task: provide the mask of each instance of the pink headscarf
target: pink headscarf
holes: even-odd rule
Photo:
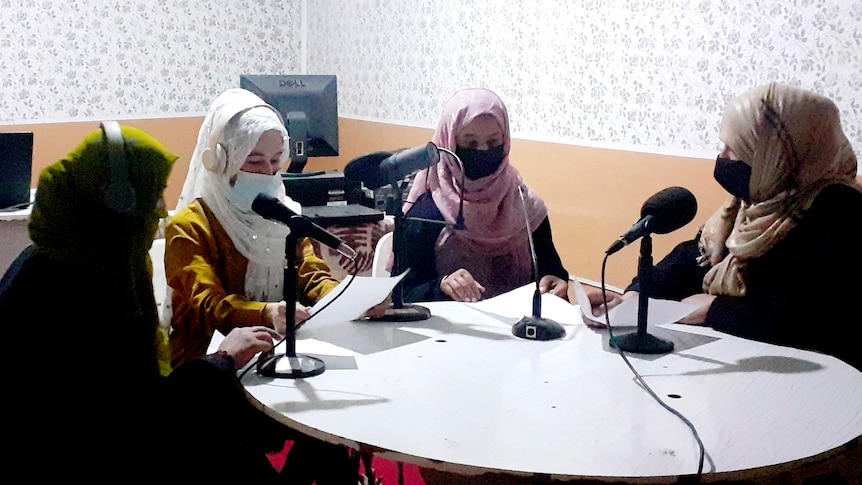
[[[447,226],[441,233],[436,246],[437,274],[447,274],[464,267],[486,288],[485,298],[509,291],[532,281],[532,267],[524,211],[518,189],[522,188],[531,233],[547,216],[547,209],[543,201],[524,184],[519,173],[509,162],[511,140],[507,108],[499,97],[490,90],[479,88],[468,88],[457,91],[446,104],[432,140],[439,147],[456,151],[456,134],[479,115],[491,114],[502,127],[504,159],[497,171],[491,175],[475,180],[464,178],[462,169],[454,157],[443,153],[441,162],[417,174],[411,186],[404,209],[405,214],[420,196],[428,190],[446,221],[454,223],[458,217],[463,180],[463,207],[465,230],[457,230]]]

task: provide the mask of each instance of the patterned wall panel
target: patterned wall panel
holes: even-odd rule
[[[300,1],[258,0],[0,0],[0,124],[84,120],[110,118],[140,118],[202,115],[216,96],[225,89],[238,86],[240,73],[298,72],[300,68],[301,6]]]
[[[237,84],[240,73],[298,73],[306,64],[308,73],[335,73],[339,80],[339,107],[341,116],[432,127],[446,98],[460,86],[484,86],[496,90],[510,106],[513,130],[520,137],[595,146],[700,156],[712,155],[718,147],[717,133],[721,109],[727,100],[754,85],[776,79],[812,89],[835,99],[842,111],[844,125],[858,155],[862,150],[862,2],[855,0],[529,0],[29,0],[23,2],[0,0],[0,124],[148,117],[200,116],[218,93]],[[307,33],[307,59],[303,59],[303,27]]]
[[[513,130],[523,137],[638,150],[714,156],[721,110],[727,100],[749,88],[774,79],[815,90],[834,99],[842,110],[843,122],[858,155],[862,152],[862,9],[861,1],[837,0],[689,0],[523,0],[519,1],[455,0],[308,0],[308,68],[310,72],[339,74],[340,111],[343,116],[433,127],[445,100],[457,87],[482,86],[496,90],[509,105]]]

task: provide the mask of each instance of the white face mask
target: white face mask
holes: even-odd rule
[[[234,184],[231,188],[235,203],[238,208],[246,212],[251,212],[252,203],[258,194],[262,193],[268,196],[274,196],[283,181],[280,174],[270,175],[261,174],[239,171]]]

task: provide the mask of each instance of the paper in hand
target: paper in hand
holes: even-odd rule
[[[384,278],[378,277],[366,277],[349,275],[342,280],[339,285],[324,296],[310,310],[311,315],[310,322],[316,327],[328,323],[340,323],[354,320],[360,317],[369,309],[385,300],[392,292],[396,284],[407,274],[406,270],[402,275]]]
[[[671,300],[648,298],[647,326],[662,324],[673,323],[686,316],[699,307],[694,305]],[[631,298],[624,301],[610,310],[607,315],[612,327],[637,326],[638,312],[638,298]],[[584,288],[578,279],[574,278],[570,283],[574,285],[575,295],[580,307],[583,316],[602,325],[606,324],[605,315],[594,315]]]

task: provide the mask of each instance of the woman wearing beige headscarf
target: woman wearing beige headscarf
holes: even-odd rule
[[[785,84],[771,83],[753,89],[731,101],[724,113],[719,134],[724,146],[715,166],[715,179],[731,194],[727,202],[710,217],[695,240],[683,243],[653,268],[651,297],[676,299],[700,305],[698,309],[678,323],[705,325],[734,335],[830,353],[862,369],[862,353],[849,345],[850,340],[834,333],[832,328],[850,331],[860,323],[859,310],[838,296],[852,290],[862,273],[862,260],[853,248],[862,224],[862,189],[856,181],[857,160],[841,126],[838,108],[829,98]],[[625,298],[635,295],[640,286],[636,282],[628,288]],[[816,288],[831,287],[825,302]]]

